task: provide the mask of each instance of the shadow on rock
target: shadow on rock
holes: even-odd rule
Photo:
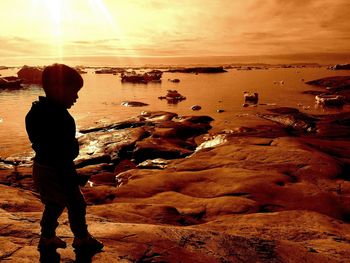
[[[86,249],[82,250],[75,250],[75,256],[76,254],[75,262],[78,263],[90,263],[92,262],[92,258],[98,253],[102,252],[103,251],[98,251],[89,249]]]
[[[44,250],[46,251],[41,250],[40,253],[40,263],[59,263],[61,258],[59,253],[54,249],[52,250]]]

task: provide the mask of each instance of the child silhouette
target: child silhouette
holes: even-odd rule
[[[38,101],[33,102],[32,106],[25,119],[26,129],[33,148],[36,154],[34,158],[33,171],[33,180],[36,187],[40,194],[41,201],[45,206],[41,222],[41,237],[38,246],[39,251],[50,249],[65,248],[66,244],[63,240],[56,236],[56,229],[58,225],[58,219],[66,207],[67,207],[70,227],[74,235],[73,247],[77,250],[82,250],[86,249],[99,251],[103,248],[103,244],[90,235],[88,231],[85,217],[86,213],[86,203],[83,195],[80,189],[80,185],[84,185],[87,180],[83,182],[76,172],[73,160],[79,155],[79,147],[76,137],[75,139],[76,128],[74,119],[67,110],[75,103],[78,98],[78,93],[83,85],[83,80],[79,73],[74,69],[64,64],[54,64],[44,69],[42,75],[42,85],[45,92],[46,96],[40,96]]]

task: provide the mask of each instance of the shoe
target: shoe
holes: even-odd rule
[[[47,238],[42,236],[39,241],[38,248],[39,251],[43,250],[52,249],[62,248],[66,248],[67,246],[66,242],[59,238],[60,237],[55,236],[51,238]]]
[[[72,245],[76,250],[89,249],[95,251],[100,251],[102,250],[104,246],[102,242],[99,241],[89,234],[88,235],[88,236],[84,238],[79,238],[75,237]]]

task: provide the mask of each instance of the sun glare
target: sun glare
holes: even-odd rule
[[[51,55],[60,59],[64,56],[63,46],[64,44],[64,38],[63,34],[62,23],[64,19],[64,15],[67,14],[68,2],[70,1],[64,0],[59,0],[54,1],[50,0],[32,0],[31,13],[31,21],[36,21],[38,16],[42,17],[41,18],[41,27],[43,28],[42,32],[48,32],[48,35],[46,35],[46,41],[49,45],[51,50]]]
[[[62,26],[62,12],[63,6],[66,2],[62,0],[60,1],[52,1],[46,0],[45,3],[50,15],[51,21],[52,33],[52,37],[54,42],[56,46],[56,48],[55,52],[57,57],[62,60],[62,59],[64,55],[63,51]]]
[[[65,56],[74,56],[74,53],[81,55],[85,50],[78,50],[78,46],[73,43],[80,42],[106,41],[106,46],[105,50],[99,50],[100,54],[117,55],[123,55],[136,58],[138,54],[134,52],[133,44],[118,23],[119,13],[119,9],[115,8],[111,11],[104,0],[90,0],[86,1],[78,0],[73,1],[69,0],[32,0],[30,9],[31,23],[40,22],[40,31],[42,36],[50,48],[51,56],[62,58]],[[88,52],[95,47],[92,46],[80,48],[86,48]]]
[[[136,59],[137,55],[133,48],[132,43],[128,42],[127,37],[124,32],[120,26],[118,22],[118,15],[112,16],[106,5],[103,0],[89,0],[90,8],[95,12],[95,16],[97,20],[102,19],[105,23],[108,28],[103,30],[108,30],[107,35],[112,39],[118,40],[118,48],[117,50],[119,55],[122,49],[123,53],[131,58],[132,62],[137,62]],[[111,52],[111,55],[118,55],[113,53],[115,52]]]

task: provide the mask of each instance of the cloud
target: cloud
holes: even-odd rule
[[[0,55],[5,56],[14,55],[14,56],[18,55],[29,54],[31,53],[31,51],[28,47],[32,46],[34,44],[38,44],[29,39],[20,37],[0,37]]]
[[[69,43],[73,44],[82,45],[91,45],[102,44],[118,42],[120,41],[120,39],[114,38],[110,39],[105,39],[93,40],[87,41],[89,40],[80,40],[70,41]]]
[[[37,25],[35,21],[31,21],[32,28],[24,27],[25,13],[21,11],[21,24],[16,25],[16,20],[12,20],[11,32],[1,37],[0,54],[5,55],[26,55],[30,54],[40,56],[52,55],[59,51],[66,55],[93,55],[97,54],[126,55],[130,54],[144,56],[153,55],[222,55],[290,53],[295,53],[316,51],[321,52],[350,52],[350,15],[350,0],[235,0],[189,0],[185,1],[157,0],[146,1],[142,0],[123,1],[119,0],[104,0],[105,6],[111,19],[107,19],[102,15],[89,9],[89,5],[81,5],[85,2],[77,0],[73,3],[81,3],[80,9],[71,11],[72,16],[63,19],[62,26],[62,39],[54,38],[42,32],[50,32],[49,27],[45,31],[42,22]],[[0,4],[6,14],[11,11]]]

